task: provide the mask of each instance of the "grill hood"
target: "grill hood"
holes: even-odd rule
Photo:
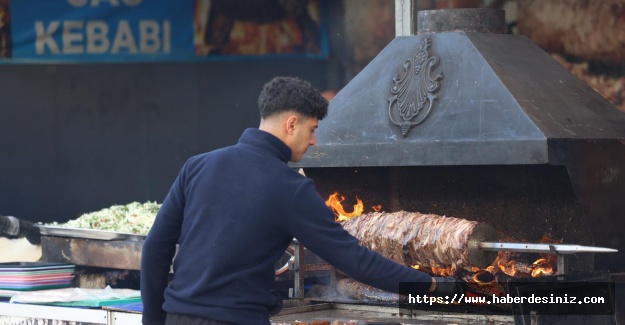
[[[524,36],[469,31],[423,32],[430,26],[437,26],[435,19],[427,25],[427,18],[451,10],[419,12],[419,35],[399,36],[389,43],[370,64],[342,89],[330,103],[327,117],[320,122],[316,137],[317,142],[294,167],[473,165],[526,164],[561,164],[560,144],[575,140],[587,141],[614,139],[625,145],[625,115]],[[496,14],[503,15],[503,11],[495,10]]]

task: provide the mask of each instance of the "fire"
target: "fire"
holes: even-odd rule
[[[353,212],[349,213],[345,211],[341,203],[345,200],[345,197],[341,196],[338,192],[334,192],[325,202],[328,207],[334,212],[335,216],[335,221],[339,222],[349,220],[350,218],[360,216],[364,211],[364,206],[362,201],[356,196],[357,203],[353,207]]]
[[[418,270],[436,275],[443,276],[450,276],[455,275],[456,271],[455,267],[431,267],[430,268],[421,266],[422,265],[412,265],[411,267],[417,270]]]
[[[554,274],[554,270],[547,258],[540,258],[532,263],[533,264],[524,263],[514,260],[509,260],[500,252],[492,266],[488,266],[486,270],[493,274],[500,272],[512,277],[536,277]]]
[[[506,260],[504,257],[503,259],[501,254],[499,254],[496,259],[494,263],[493,263],[499,271],[503,272],[503,273],[513,277],[519,272],[517,269],[517,265],[516,261],[512,260]]]
[[[492,282],[496,280],[496,277],[485,269],[481,270],[477,269],[479,270],[473,274],[471,278],[471,279],[474,283],[481,284],[487,284]]]
[[[353,212],[349,213],[344,210],[342,203],[346,198],[342,196],[337,192],[329,196],[325,203],[333,212],[336,216],[335,221],[339,222],[348,220],[351,218],[359,216],[364,212],[364,205],[361,199],[356,196],[357,203],[353,206]],[[375,205],[371,207],[371,211],[378,212],[382,211],[382,205]]]
[[[540,258],[531,264],[525,263],[518,261],[506,259],[504,254],[499,254],[493,264],[483,269],[472,266],[469,270],[460,271],[460,273],[465,272],[469,272],[474,281],[480,283],[494,281],[495,277],[484,276],[485,272],[494,276],[499,273],[503,273],[511,277],[535,277],[551,275],[555,273],[550,261],[546,258]],[[437,276],[458,276],[458,270],[453,267],[442,268],[436,267],[424,267],[420,265],[413,265],[412,268]],[[484,279],[489,279],[489,281],[484,281]]]
[[[443,268],[435,267],[431,267],[431,269],[434,274],[438,274],[442,276],[447,276],[454,275],[456,272],[456,268],[452,267]]]
[[[540,258],[533,263],[533,268],[531,273],[532,277],[536,277],[544,275],[551,275],[555,272],[553,272],[553,267],[552,267],[548,264],[548,260],[544,258]]]

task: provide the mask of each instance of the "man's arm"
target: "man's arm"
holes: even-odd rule
[[[154,223],[143,245],[142,249],[140,283],[143,306],[143,313],[142,320],[143,324],[164,324],[166,315],[162,307],[164,300],[164,292],[168,284],[170,270],[176,247],[180,234],[185,201],[182,182],[184,177],[184,168],[172,186],[157,215]]]
[[[432,277],[427,274],[389,260],[379,254],[359,245],[358,240],[352,236],[338,224],[311,182],[307,182],[296,191],[293,199],[289,226],[294,237],[310,250],[329,263],[335,266],[348,275],[356,280],[390,292],[399,292],[399,282],[412,282],[413,293],[425,294],[432,289]]]

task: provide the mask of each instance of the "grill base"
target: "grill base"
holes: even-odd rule
[[[514,317],[506,315],[487,315],[455,313],[435,311],[419,310],[409,310],[402,309],[402,314],[397,306],[381,306],[357,304],[335,303],[322,303],[320,304],[312,304],[308,306],[290,307],[285,308],[281,313],[271,319],[273,324],[291,324],[296,321],[312,323],[314,321],[328,321],[333,325],[335,321],[339,324],[356,324],[356,320],[362,323],[369,322],[392,322],[404,324],[497,324],[514,324]],[[288,306],[291,303],[287,300],[284,304]]]

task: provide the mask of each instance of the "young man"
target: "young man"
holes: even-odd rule
[[[327,113],[328,102],[309,83],[296,78],[277,77],[266,84],[259,97],[260,125],[258,129],[246,129],[236,145],[195,156],[187,161],[166,197],[143,246],[141,266],[141,288],[143,304],[143,324],[269,324],[269,317],[280,304],[280,299],[270,292],[274,283],[274,266],[294,237],[310,250],[354,279],[388,291],[398,292],[399,282],[414,282],[414,293],[425,293],[435,289],[435,283],[429,275],[391,261],[358,245],[358,240],[350,235],[339,225],[310,180],[296,172],[287,165],[288,161],[298,161],[310,146],[315,144],[314,132]],[[453,293],[456,285],[444,282],[437,287],[438,294]],[[168,285],[168,275],[177,242],[180,247],[173,266],[173,280]]]

